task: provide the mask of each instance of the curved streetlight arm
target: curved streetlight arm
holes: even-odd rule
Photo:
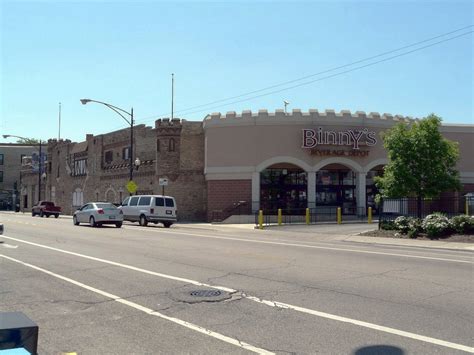
[[[4,137],[2,138],[9,138],[11,137],[20,139],[27,140],[28,138],[23,137],[15,135],[11,135],[7,134],[2,136]]]
[[[114,111],[122,117],[130,126],[132,125],[131,121],[121,114],[121,112],[125,113],[133,119],[133,115],[125,110],[122,109],[116,106],[100,101],[89,99],[82,99],[80,100],[83,105],[85,105],[90,102],[93,102],[101,104],[108,107],[109,108]]]

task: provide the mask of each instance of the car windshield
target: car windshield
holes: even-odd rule
[[[114,204],[110,203],[96,203],[94,204],[98,207],[96,208],[107,209],[115,209],[117,208]]]

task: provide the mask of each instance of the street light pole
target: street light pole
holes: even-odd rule
[[[130,152],[129,156],[130,172],[130,176],[129,180],[132,181],[133,179],[133,135],[134,121],[133,110],[133,106],[131,109],[130,118],[131,116],[130,125],[131,128],[130,133]]]
[[[127,111],[116,106],[103,102],[95,100],[89,99],[80,99],[81,103],[84,105],[90,102],[93,102],[101,104],[109,108],[115,112],[123,118],[130,126],[130,140],[129,161],[130,167],[129,176],[129,180],[132,181],[133,179],[134,160],[133,159],[133,145],[134,123],[134,118],[133,107],[131,108],[131,112],[127,112]],[[129,115],[130,119],[127,119],[123,114]]]
[[[39,140],[39,147],[38,174],[38,206],[41,199],[41,189],[42,163],[42,142],[43,141]]]

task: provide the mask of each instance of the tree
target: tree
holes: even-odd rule
[[[32,138],[21,138],[17,140],[17,143],[20,144],[37,145],[39,145],[40,141],[38,139]]]
[[[388,154],[389,162],[384,169],[384,175],[375,179],[383,197],[395,198],[408,197],[417,197],[417,203],[418,217],[421,218],[421,207],[423,198],[435,198],[443,191],[460,189],[459,173],[456,169],[456,164],[459,158],[459,150],[457,142],[450,141],[442,136],[439,130],[441,123],[441,118],[432,113],[427,117],[412,124],[400,123],[383,134],[384,146]]]

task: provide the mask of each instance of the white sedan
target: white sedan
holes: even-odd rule
[[[92,227],[99,227],[105,224],[114,224],[118,228],[122,227],[123,220],[123,216],[122,211],[118,209],[115,205],[111,203],[101,202],[91,202],[86,204],[74,213],[73,217],[73,221],[74,225],[78,225],[81,223],[88,223]]]

